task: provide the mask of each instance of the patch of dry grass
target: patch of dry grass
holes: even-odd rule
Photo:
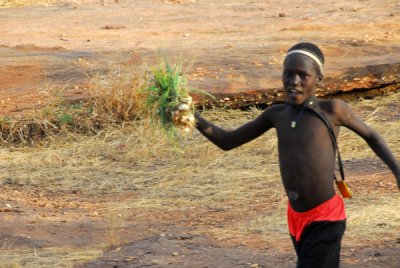
[[[142,118],[142,114],[145,107],[145,95],[141,93],[148,83],[148,75],[147,66],[138,62],[133,62],[130,64],[122,66],[117,65],[104,74],[95,74],[90,78],[89,89],[89,100],[85,104],[91,111],[93,116],[99,119],[103,122],[108,122],[120,124],[126,122],[137,120]]]
[[[68,267],[73,267],[75,264],[83,262],[99,257],[104,253],[101,247],[89,247],[87,248],[80,248],[79,250],[71,248],[52,248],[38,249],[36,248],[24,250],[17,250],[13,249],[0,251],[1,261],[1,267],[9,268],[32,267]]]
[[[373,100],[363,100],[352,104],[354,109],[363,119],[366,123],[378,131],[379,134],[383,136],[391,149],[396,155],[400,155],[400,135],[398,135],[398,130],[400,126],[397,109],[393,108],[400,106],[398,105],[400,98],[400,93],[396,93],[385,97],[379,97]],[[339,146],[344,159],[351,159],[371,157],[375,157],[373,151],[366,145],[365,141],[360,138],[354,133],[342,127],[342,132],[339,138]]]
[[[368,239],[373,240],[378,239],[383,239],[387,241],[393,240],[393,234],[398,234],[400,230],[400,215],[396,211],[400,206],[400,202],[399,193],[394,193],[392,194],[379,194],[358,196],[356,198],[346,201],[346,205],[348,217],[348,223],[346,236],[353,240],[364,239]]]
[[[64,3],[67,1],[53,0],[0,0],[0,8],[9,7],[29,6],[48,6],[53,5],[59,3]]]
[[[17,117],[10,117],[4,116],[0,118],[0,141],[3,146],[26,145],[34,146],[36,145],[52,143],[57,135],[67,139],[72,139],[76,134],[95,135],[111,124],[120,126],[126,123],[144,118],[144,96],[141,91],[147,84],[146,69],[144,65],[136,64],[126,66],[118,66],[103,75],[97,74],[93,75],[90,79],[89,86],[89,99],[85,102],[73,103],[69,103],[64,100],[59,98],[59,89],[53,89],[56,94],[48,100],[49,104],[28,114],[22,114]]]

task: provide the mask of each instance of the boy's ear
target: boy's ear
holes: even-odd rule
[[[322,74],[318,76],[317,81],[317,82],[321,82],[323,78],[323,75]]]

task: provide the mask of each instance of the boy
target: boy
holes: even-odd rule
[[[358,118],[346,103],[340,100],[320,100],[315,97],[315,89],[318,82],[322,80],[324,57],[320,49],[312,43],[300,43],[290,48],[285,59],[282,79],[285,91],[287,95],[285,104],[274,105],[267,109],[259,116],[253,120],[232,131],[226,131],[209,122],[196,113],[196,128],[213,143],[224,150],[230,150],[256,138],[272,128],[277,129],[280,169],[284,187],[289,200],[287,214],[290,234],[298,257],[297,267],[339,267],[341,240],[345,230],[346,218],[343,201],[335,192],[333,185],[335,162],[335,150],[326,125],[311,109],[316,110],[325,117],[332,127],[335,138],[339,134],[339,126],[344,126],[352,130],[364,139],[375,153],[385,162],[395,175],[399,188],[400,186],[400,168],[395,158],[381,136]]]

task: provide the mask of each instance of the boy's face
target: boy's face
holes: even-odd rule
[[[315,64],[312,59],[304,55],[300,54],[292,54],[286,58],[284,64],[284,68],[282,76],[283,85],[285,90],[287,94],[287,100],[290,104],[299,105],[315,94],[315,90],[316,84],[323,78],[317,71]]]

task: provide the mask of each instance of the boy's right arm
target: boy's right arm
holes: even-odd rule
[[[237,147],[256,138],[261,135],[272,127],[272,124],[268,118],[265,110],[262,114],[255,119],[232,131],[228,131],[221,128],[208,121],[201,116],[198,112],[195,113],[196,123],[196,127],[203,135],[220,148],[224,150],[229,150]]]

